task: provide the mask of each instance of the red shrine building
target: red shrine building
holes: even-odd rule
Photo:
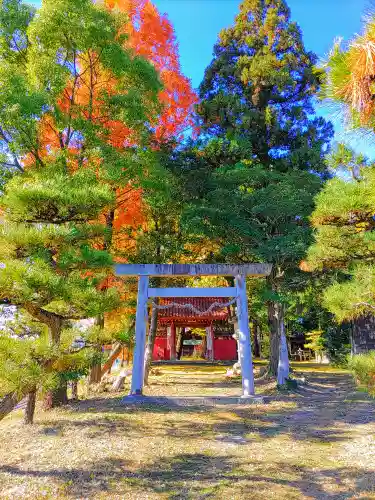
[[[159,302],[158,327],[153,354],[153,360],[175,360],[188,357],[210,361],[233,361],[238,359],[237,350],[237,341],[233,338],[234,326],[230,321],[230,308],[226,306],[228,298],[200,298],[190,297],[188,298],[161,298]],[[199,334],[194,333],[193,329],[199,329]]]

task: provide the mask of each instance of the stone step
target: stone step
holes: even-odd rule
[[[158,396],[130,395],[122,398],[122,404],[127,405],[157,405],[171,407],[204,406],[224,406],[229,405],[234,406],[260,404],[264,404],[269,402],[269,398],[262,396],[251,396],[247,397],[235,396],[184,396],[174,397]]]

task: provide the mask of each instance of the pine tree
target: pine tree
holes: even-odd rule
[[[336,272],[336,282],[327,288],[324,295],[324,304],[336,317],[339,322],[347,321],[373,314],[375,309],[375,240],[373,230],[375,226],[374,214],[375,210],[374,198],[375,188],[375,165],[346,147],[341,146],[333,157],[334,162],[346,176],[337,177],[329,181],[316,199],[316,207],[312,215],[312,222],[316,230],[314,243],[309,249],[307,266],[311,270],[319,269],[327,273]]]
[[[327,272],[337,271],[337,282],[328,288],[325,293],[325,305],[339,321],[354,320],[361,316],[373,315],[375,308],[374,254],[375,249],[373,236],[374,220],[375,166],[362,155],[357,154],[349,148],[340,144],[332,156],[332,166],[345,174],[330,181],[316,199],[316,208],[312,216],[312,221],[316,231],[316,242],[310,249],[307,264],[310,269],[321,269]],[[321,96],[339,105],[346,118],[350,116],[352,128],[363,127],[373,133],[375,121],[374,92],[375,56],[373,49],[375,38],[375,21],[373,16],[367,19],[363,33],[355,37],[350,43],[342,44],[336,43],[326,64],[326,77]]]
[[[277,370],[278,341],[283,322],[282,290],[288,274],[296,269],[308,246],[311,236],[308,219],[313,207],[313,199],[327,173],[324,158],[328,142],[332,135],[332,126],[314,115],[313,98],[320,86],[321,74],[315,68],[316,56],[305,49],[299,27],[290,20],[290,11],[284,0],[243,0],[234,26],[223,30],[214,49],[214,59],[206,70],[200,89],[201,102],[198,109],[203,130],[212,141],[195,155],[199,164],[205,157],[213,176],[205,182],[208,190],[201,189],[203,230],[220,236],[224,254],[230,259],[268,261],[274,263],[274,271],[269,280],[269,297],[268,304],[271,335],[271,354],[270,373],[275,374]]]
[[[0,420],[6,416],[23,396],[27,394],[24,423],[32,425],[34,416],[36,398],[37,392],[52,393],[53,389],[65,388],[67,381],[77,380],[80,376],[87,375],[91,364],[96,355],[95,349],[98,341],[104,342],[103,334],[95,327],[84,330],[66,327],[61,330],[59,344],[51,344],[47,326],[41,322],[35,320],[21,309],[14,311],[14,306],[2,306],[2,312],[3,323],[0,333],[0,396]],[[9,317],[4,320],[5,310],[13,309]],[[66,398],[65,391],[61,391],[62,395]]]
[[[125,39],[119,32],[125,21],[124,15],[111,13],[87,0],[74,2],[45,0],[36,15],[33,9],[15,0],[3,1],[0,13],[0,81],[2,86],[0,119],[3,153],[19,172],[6,184],[2,204],[4,215],[0,256],[2,267],[0,275],[1,298],[19,306],[48,327],[50,346],[59,346],[64,323],[68,320],[102,315],[116,307],[119,301],[117,290],[107,290],[103,283],[112,265],[112,258],[105,243],[108,239],[108,227],[100,218],[101,214],[110,212],[115,203],[113,184],[139,178],[135,175],[140,163],[134,151],[118,148],[112,137],[111,124],[118,122],[116,130],[124,139],[132,140],[132,134],[144,135],[156,109],[160,84],[155,70],[149,63],[126,47]]]
[[[326,76],[321,94],[332,102],[339,103],[342,111],[345,111],[346,118],[350,117],[353,128],[364,127],[374,131],[375,125],[374,79],[375,75],[375,55],[373,49],[375,38],[375,15],[367,17],[362,35],[357,35],[349,42],[344,43],[340,41],[336,42],[325,65]]]
[[[320,87],[321,73],[315,68],[316,56],[305,49],[300,28],[290,20],[290,11],[284,0],[243,0],[234,26],[223,30],[214,49],[214,59],[206,70],[200,89],[201,102],[199,111],[204,129],[215,137],[234,138],[246,140],[254,156],[266,167],[285,171],[292,169],[322,172],[326,169],[321,155],[332,130],[323,119],[315,117],[312,98]]]

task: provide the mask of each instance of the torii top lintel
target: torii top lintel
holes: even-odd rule
[[[136,276],[142,275],[145,276],[234,276],[243,276],[264,277],[270,275],[272,268],[272,264],[255,263],[255,264],[167,264],[119,264],[115,266],[115,275]]]

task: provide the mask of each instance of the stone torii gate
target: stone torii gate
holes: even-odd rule
[[[242,377],[242,397],[249,397],[254,395],[254,380],[246,288],[246,276],[263,277],[270,275],[272,264],[245,264],[241,265],[223,264],[119,264],[114,267],[117,276],[138,276],[138,291],[136,317],[135,348],[133,362],[132,381],[130,395],[142,395],[144,374],[144,358],[148,320],[147,302],[150,298],[161,297],[231,297],[235,299],[237,311],[239,356],[240,360]],[[235,278],[235,287],[191,288],[149,288],[149,276],[169,277],[174,276],[231,276]]]

